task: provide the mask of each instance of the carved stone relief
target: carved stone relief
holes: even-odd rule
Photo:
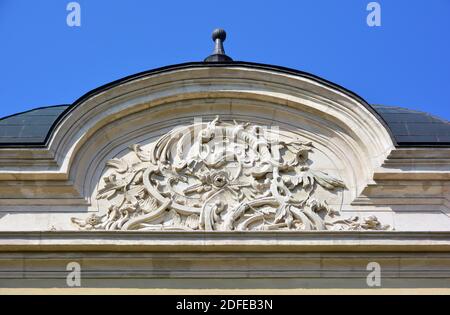
[[[342,219],[339,213],[317,195],[318,187],[333,192],[347,189],[343,181],[313,167],[314,163],[309,157],[314,148],[313,144],[299,139],[281,139],[277,128],[266,128],[251,123],[223,122],[218,118],[208,123],[200,122],[174,129],[157,140],[144,150],[138,145],[131,146],[135,159],[122,158],[110,160],[107,164],[109,170],[98,189],[96,198],[107,202],[108,206],[101,216],[94,214],[85,219],[72,218],[73,222],[82,230],[135,230],[144,231],[167,230],[196,231],[297,230],[386,230],[390,227],[383,225],[373,216],[361,219],[356,217]]]

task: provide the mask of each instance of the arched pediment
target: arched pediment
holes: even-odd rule
[[[84,96],[62,115],[49,135],[45,147],[37,149],[21,149],[47,156],[47,165],[43,167],[33,164],[20,167],[20,172],[14,172],[14,167],[0,175],[18,180],[32,180],[43,185],[47,196],[53,196],[64,187],[64,199],[52,199],[52,206],[58,211],[71,211],[103,213],[115,205],[110,201],[98,197],[104,189],[105,177],[111,175],[111,169],[107,167],[111,160],[135,161],[136,154],[130,147],[138,144],[149,155],[156,140],[178,128],[195,125],[200,118],[206,127],[218,116],[223,126],[253,126],[251,128],[278,128],[284,145],[290,141],[310,144],[309,160],[291,167],[291,173],[279,174],[286,176],[301,172],[302,166],[326,177],[337,179],[337,188],[321,183],[320,175],[315,179],[318,196],[313,196],[326,203],[334,211],[349,209],[367,187],[374,183],[374,174],[381,166],[395,146],[386,124],[366,102],[352,93],[336,85],[311,75],[287,69],[261,65],[234,62],[229,64],[217,64],[199,63],[174,66],[143,73],[117,81],[91,92]]]
[[[79,149],[97,132],[103,128],[114,128],[120,119],[154,110],[160,113],[166,108],[170,111],[174,110],[172,104],[177,104],[177,109],[184,110],[196,102],[203,105],[200,111],[214,117],[214,102],[222,104],[222,113],[229,106],[237,114],[242,106],[243,112],[247,102],[247,115],[253,116],[258,114],[258,106],[268,112],[272,111],[274,115],[280,114],[279,120],[283,120],[292,125],[298,125],[296,119],[302,117],[307,120],[312,135],[320,128],[329,132],[324,137],[334,137],[342,139],[366,156],[365,163],[374,167],[382,161],[394,144],[389,134],[389,130],[378,115],[362,99],[339,87],[310,75],[277,68],[235,63],[229,65],[200,63],[170,67],[141,74],[121,80],[87,94],[83,97],[63,116],[54,129],[48,140],[47,146],[55,155],[61,172],[68,173],[71,164]],[[252,103],[260,105],[254,105],[255,114],[250,107]],[[288,113],[285,117],[280,113]]]

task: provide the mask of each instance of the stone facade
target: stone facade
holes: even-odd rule
[[[72,261],[81,261],[86,285],[104,287],[278,287],[364,287],[368,262],[379,262],[385,273],[385,287],[450,287],[450,146],[399,146],[385,122],[364,100],[340,87],[312,76],[274,67],[240,63],[219,64],[193,63],[144,73],[119,81],[90,93],[80,99],[55,124],[44,146],[0,147],[0,287],[64,286],[66,263]]]

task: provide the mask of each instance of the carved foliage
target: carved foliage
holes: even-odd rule
[[[176,128],[155,142],[145,151],[138,145],[131,146],[136,159],[114,159],[106,163],[111,172],[104,178],[102,188],[98,190],[97,198],[107,200],[110,205],[106,213],[100,216],[93,215],[84,220],[74,218],[71,220],[82,229],[151,231],[156,230],[217,230],[221,231],[276,230],[376,230],[389,228],[380,224],[376,217],[340,219],[339,213],[330,207],[325,200],[316,199],[316,191],[319,186],[329,191],[346,189],[345,184],[340,180],[323,172],[312,169],[309,154],[314,148],[312,143],[298,140],[281,140],[278,131],[247,123],[224,123],[217,118],[213,121]]]

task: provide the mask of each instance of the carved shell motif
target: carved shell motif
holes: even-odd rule
[[[174,129],[152,144],[147,152],[135,144],[131,149],[137,157],[132,163],[129,159],[113,159],[107,163],[110,171],[97,195],[97,199],[108,200],[110,205],[105,214],[100,216],[92,215],[86,219],[71,218],[80,229],[97,230],[138,230],[142,231],[167,230],[243,231],[248,230],[381,230],[390,228],[379,223],[376,217],[340,219],[339,213],[330,207],[325,200],[316,200],[315,193],[318,186],[330,191],[347,189],[341,180],[310,167],[309,153],[314,149],[312,143],[298,140],[281,141],[276,132],[257,125],[221,122],[218,117],[211,122],[195,124]]]

